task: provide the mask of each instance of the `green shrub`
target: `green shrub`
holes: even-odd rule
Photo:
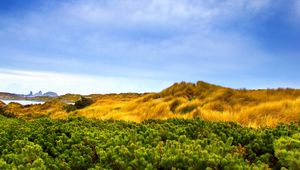
[[[14,118],[8,118],[0,115],[0,169],[229,169],[278,169],[282,168],[295,169],[299,168],[300,134],[299,124],[281,125],[273,129],[266,128],[262,129],[255,129],[243,127],[235,123],[207,122],[200,119],[186,120],[181,119],[157,120],[148,120],[138,124],[137,123],[111,120],[103,121],[87,119],[82,117],[72,117],[66,120],[53,120],[46,118],[41,118],[31,121],[26,121]]]
[[[279,161],[280,165],[286,168],[291,169],[298,169],[300,166],[300,133],[299,133],[297,134],[296,134],[291,137],[282,137],[274,142],[275,154]]]

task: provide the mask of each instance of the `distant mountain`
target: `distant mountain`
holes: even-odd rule
[[[50,92],[42,93],[42,91],[38,91],[40,92],[34,94],[30,96],[26,96],[29,97],[58,97],[58,94],[54,92],[48,91]],[[32,92],[29,93],[32,94]]]
[[[18,95],[16,94],[8,93],[4,92],[0,92],[0,98],[5,99],[9,99],[18,98]]]
[[[40,92],[34,94],[33,97],[36,97],[43,96],[43,95],[42,91],[38,91]]]
[[[16,94],[12,93],[0,92],[0,99],[22,99],[27,98],[44,97],[58,97],[58,94],[54,92],[48,91],[50,92],[42,93],[42,91],[36,92],[38,93],[33,93],[31,90],[29,94]]]
[[[43,96],[52,97],[58,97],[58,94],[54,92],[47,92],[43,94]]]

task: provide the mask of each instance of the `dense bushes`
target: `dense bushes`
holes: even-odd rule
[[[83,118],[72,118],[65,120],[39,119],[29,122],[14,118],[7,118],[0,115],[0,169],[28,169],[32,168],[39,169],[170,169],[174,168],[183,169],[204,169],[208,168],[215,169],[264,169],[268,167],[276,169],[283,167],[293,169],[299,166],[299,135],[300,131],[299,124],[281,125],[273,129],[254,129],[242,127],[234,123],[216,123],[206,122],[199,119],[189,120],[172,119],[167,121],[149,120],[139,124],[120,121],[104,121],[90,120]]]

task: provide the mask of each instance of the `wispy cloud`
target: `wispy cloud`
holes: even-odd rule
[[[295,5],[295,10],[299,17],[300,17],[300,0],[296,0]]]
[[[172,23],[177,23],[184,22],[187,20],[200,19],[193,22],[201,22],[209,20],[215,20],[218,18],[242,16],[240,14],[241,10],[244,15],[251,13],[257,13],[269,7],[274,3],[269,0],[236,1],[236,0],[221,1],[215,0],[206,1],[184,0],[154,0],[146,1],[148,0],[135,1],[131,0],[125,1],[114,0],[108,1],[102,1],[90,0],[86,1],[80,1],[72,4],[66,3],[61,10],[74,18],[70,21],[79,20],[98,24],[107,23],[118,23],[127,25],[135,23],[141,23],[149,25],[151,24],[168,25]]]

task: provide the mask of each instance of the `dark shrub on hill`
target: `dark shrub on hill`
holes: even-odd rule
[[[67,111],[65,112],[69,112],[68,113],[76,110],[77,109],[75,105],[70,104],[65,106],[64,105],[64,109]]]
[[[75,102],[75,105],[76,109],[81,109],[92,104],[93,102],[93,100],[89,98],[83,97],[81,97],[81,99]]]

